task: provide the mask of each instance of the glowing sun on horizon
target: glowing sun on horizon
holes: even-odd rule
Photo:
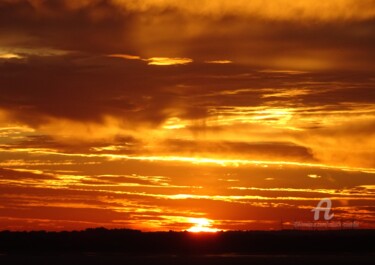
[[[189,221],[194,225],[188,229],[187,230],[187,231],[192,232],[216,232],[220,231],[219,229],[211,227],[213,222],[213,221],[206,218],[189,218]]]

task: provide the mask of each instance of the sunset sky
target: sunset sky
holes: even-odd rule
[[[312,209],[323,198],[332,198],[334,220],[359,221],[361,228],[375,228],[375,0],[271,0],[0,0],[0,230],[78,230],[90,227],[129,228],[147,231],[173,230],[208,231],[240,229],[281,229],[281,221],[289,228],[294,221],[313,221]]]

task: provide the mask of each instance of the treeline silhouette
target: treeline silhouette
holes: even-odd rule
[[[48,232],[44,231],[18,232],[4,231],[0,232],[0,252],[10,253],[15,252],[42,252],[46,253],[65,252],[116,252],[128,254],[180,254],[178,255],[233,253],[243,254],[266,253],[318,253],[322,254],[343,253],[375,253],[375,230],[344,230],[322,231],[232,231],[212,233],[168,232],[142,232],[137,230],[121,229],[108,230],[104,228],[96,228],[82,231],[62,232]]]

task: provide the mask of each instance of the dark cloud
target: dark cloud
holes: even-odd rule
[[[31,5],[29,1],[19,1],[12,4],[3,3],[0,7],[0,25],[2,25],[2,34],[0,34],[0,39],[5,46],[11,45],[13,49],[16,48],[54,48],[62,50],[91,52],[98,53],[105,53],[115,50],[124,51],[132,51],[128,33],[131,25],[131,15],[120,11],[107,3],[109,1],[100,1],[95,5],[91,5],[81,9],[71,10],[62,3],[66,1],[44,1],[40,7]],[[99,14],[98,18],[94,14]]]
[[[1,179],[22,181],[23,180],[32,179],[39,180],[50,179],[54,179],[56,178],[50,175],[41,174],[37,174],[30,172],[24,172],[16,171],[9,169],[0,168],[0,173]]]
[[[284,159],[292,159],[303,161],[314,161],[311,151],[304,147],[295,145],[290,143],[273,142],[259,142],[255,143],[241,142],[217,142],[207,141],[203,142],[197,141],[169,140],[163,143],[164,148],[160,151],[173,154],[183,154],[191,156],[206,154],[206,156],[218,154],[224,154],[231,155],[231,157],[244,157],[249,159],[253,158],[264,159],[271,159],[276,157]]]
[[[78,1],[75,6],[67,1],[45,1],[36,5],[31,1],[4,2],[0,8],[0,22],[3,34],[0,34],[3,45],[24,48],[51,48],[62,50],[88,52],[96,54],[115,53],[125,53],[153,57],[157,56],[174,57],[187,57],[200,60],[211,60],[228,59],[254,66],[311,69],[332,69],[339,68],[350,69],[354,67],[363,69],[373,66],[374,53],[372,47],[375,40],[372,33],[375,26],[373,18],[369,16],[359,19],[300,20],[298,24],[294,19],[279,20],[255,15],[242,16],[224,12],[219,16],[202,15],[198,13],[187,13],[176,4],[171,8],[152,8],[149,2],[144,9],[136,4],[132,5],[125,1],[123,5],[114,1],[91,1],[86,3]],[[345,3],[346,6],[354,3]]]
[[[367,16],[358,20],[312,20],[308,19],[296,24],[293,19],[281,20],[255,16],[252,12],[245,16],[233,16],[231,10],[237,10],[238,5],[228,6],[228,11],[219,16],[195,13],[184,13],[183,5],[166,2],[166,9],[147,1],[144,9],[126,2],[120,4],[115,1],[78,1],[74,4],[64,1],[4,1],[0,7],[1,42],[0,53],[13,53],[25,57],[21,60],[2,60],[0,67],[1,107],[9,110],[26,123],[41,124],[50,116],[81,120],[95,120],[100,122],[104,115],[115,115],[126,119],[160,124],[169,116],[177,114],[185,118],[200,118],[207,116],[208,106],[255,106],[264,104],[259,88],[286,88],[310,81],[320,81],[324,84],[306,86],[316,90],[333,84],[327,82],[321,74],[322,70],[331,70],[331,79],[348,79],[343,69],[366,73],[359,76],[349,77],[351,83],[358,82],[365,86],[360,88],[344,87],[339,93],[335,91],[305,96],[305,103],[335,103],[345,101],[368,101],[374,81],[364,84],[363,77],[369,79],[368,69],[373,66],[374,20]],[[142,58],[159,57],[185,57],[193,59],[195,63],[189,65],[160,68],[149,66],[144,61],[107,58],[106,54],[139,54]],[[312,75],[293,76],[259,73],[255,71],[262,68],[319,69],[319,77]],[[253,88],[248,95],[222,95],[219,90],[230,90],[243,88]],[[205,60],[226,60],[235,62],[227,65],[203,64]],[[351,2],[345,4],[359,8]]]

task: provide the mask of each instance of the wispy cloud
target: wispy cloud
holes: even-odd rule
[[[209,61],[205,61],[205,63],[214,64],[229,64],[234,63],[230,60],[211,60]]]
[[[166,57],[161,57],[141,58],[140,56],[123,54],[111,54],[107,56],[109,57],[118,58],[129,60],[139,60],[147,62],[148,65],[164,66],[173,65],[181,65],[188,64],[193,62],[193,60],[189,58],[184,58],[172,57],[174,58]]]
[[[120,54],[109,54],[108,57],[119,58],[130,60],[141,60],[141,57],[136,55]]]
[[[0,53],[0,59],[22,59],[25,57],[20,55],[19,54],[11,53]]]
[[[189,58],[177,58],[159,57],[153,57],[148,59],[147,60],[149,65],[157,65],[161,66],[174,65],[182,65],[187,64],[193,62],[193,60]]]

